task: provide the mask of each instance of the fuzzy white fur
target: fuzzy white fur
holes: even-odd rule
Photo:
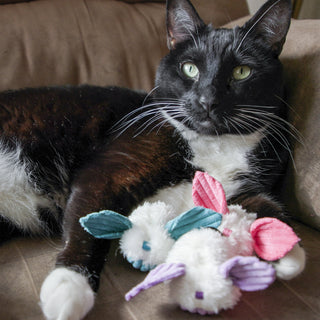
[[[175,244],[169,253],[166,262],[182,263],[186,265],[186,275],[170,282],[170,291],[172,299],[181,306],[182,309],[203,314],[217,313],[222,310],[232,308],[238,301],[241,295],[240,289],[233,285],[231,278],[225,278],[220,274],[219,269],[222,263],[237,255],[250,256],[253,252],[252,238],[250,232],[250,226],[256,217],[256,214],[249,214],[239,206],[229,206],[230,213],[223,216],[222,223],[219,228],[220,232],[227,228],[233,231],[228,238],[218,231],[206,228],[193,230],[187,233],[177,240]],[[201,290],[205,294],[202,300],[195,298],[195,292]]]
[[[251,233],[249,232],[251,224],[255,221],[257,217],[256,213],[249,213],[245,210],[239,205],[232,205],[228,207],[230,212],[223,216],[222,223],[217,229],[223,233],[226,229],[232,231],[228,237],[228,241],[231,246],[228,250],[232,250],[231,254],[234,256],[239,255],[248,256],[252,255],[253,251],[253,246]]]
[[[284,280],[290,280],[297,276],[304,270],[306,262],[306,255],[304,249],[298,244],[296,244],[290,252],[284,257],[278,261],[273,263],[274,268],[276,269],[277,277]]]
[[[240,289],[233,285],[231,278],[223,278],[219,271],[219,267],[223,262],[232,257],[232,245],[217,231],[210,229],[203,229],[201,230],[195,229],[182,236],[173,247],[168,256],[166,262],[182,263],[186,265],[186,274],[182,277],[172,280],[169,284],[172,301],[180,305],[182,309],[192,312],[197,312],[203,314],[219,313],[219,310],[232,308],[238,301],[241,295]],[[195,297],[196,291],[203,291],[203,299],[201,300]]]
[[[41,306],[46,319],[51,320],[81,320],[90,311],[94,304],[94,293],[90,286],[86,277],[74,271],[64,268],[57,268],[48,275],[42,286],[40,296]]]
[[[13,151],[8,150],[5,146],[0,145],[0,209],[1,215],[22,229],[37,233],[41,231],[41,222],[38,216],[37,209],[39,207],[50,207],[50,201],[46,198],[42,196],[30,182],[30,178],[28,175],[28,164],[22,161],[21,160],[21,149],[19,146]]]
[[[175,217],[174,211],[172,207],[160,201],[159,202],[151,203],[146,202],[133,211],[129,218],[133,225],[131,229],[125,231],[120,241],[120,248],[122,253],[129,261],[138,263],[138,261],[141,261],[141,266],[143,265],[146,271],[156,265],[165,261],[169,251],[174,244],[174,240],[169,236],[164,227],[168,221]],[[142,248],[144,241],[147,241],[151,249],[150,251],[147,251]]]

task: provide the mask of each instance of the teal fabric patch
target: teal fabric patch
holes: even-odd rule
[[[92,235],[97,238],[104,239],[115,239],[120,238],[123,234],[123,232],[131,228],[132,228],[132,223],[128,218],[121,215],[115,212],[108,210],[103,210],[103,211],[92,213],[86,216],[79,219],[80,224],[86,231]]]
[[[143,250],[147,251],[151,251],[151,249],[150,242],[146,241],[144,241],[142,247]]]
[[[176,240],[184,234],[193,229],[198,229],[204,227],[208,227],[217,228],[220,226],[222,219],[222,215],[210,209],[198,206],[182,214],[168,222],[165,227],[172,238]]]

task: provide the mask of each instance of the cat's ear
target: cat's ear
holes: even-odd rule
[[[292,12],[292,7],[291,0],[268,0],[258,11],[244,26],[246,33],[241,43],[245,40],[246,36],[251,33],[262,39],[265,44],[270,47],[277,57],[281,53],[283,45],[285,41],[286,37],[290,24]],[[240,43],[239,47],[242,45]]]
[[[170,50],[175,48],[177,44],[195,36],[198,29],[205,26],[204,22],[202,20],[199,16],[195,9],[192,5],[188,0],[167,0],[167,36],[168,46]]]

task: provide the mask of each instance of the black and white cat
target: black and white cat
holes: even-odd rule
[[[271,196],[286,165],[289,149],[288,135],[291,128],[286,121],[287,109],[283,101],[282,67],[278,59],[290,24],[291,0],[270,0],[244,26],[233,29],[215,29],[204,24],[188,0],[167,0],[167,25],[169,53],[161,62],[157,73],[155,89],[148,95],[126,89],[113,87],[104,88],[91,86],[27,89],[0,93],[0,213],[1,237],[16,228],[32,233],[47,232],[49,227],[62,225],[65,247],[57,258],[56,269],[46,278],[41,291],[41,304],[47,319],[82,319],[94,305],[94,292],[98,290],[100,276],[110,245],[109,241],[95,239],[83,230],[78,221],[84,215],[106,209],[113,210],[127,215],[145,201],[160,199],[174,206],[178,213],[190,206],[190,185],[196,170],[206,171],[223,184],[229,203],[238,203],[251,212],[257,212],[259,216],[272,216],[284,219],[283,209]],[[288,255],[276,264],[278,277],[291,278],[303,270],[305,262],[305,252],[297,245]]]

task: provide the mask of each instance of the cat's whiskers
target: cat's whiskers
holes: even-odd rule
[[[155,86],[154,88],[150,90],[143,101],[142,106],[145,105],[146,102],[152,94],[152,92],[153,94],[155,90],[156,91],[159,87],[160,86]]]
[[[125,116],[121,119],[115,124],[114,124],[110,130],[110,133],[114,133],[118,132],[118,133],[115,138],[117,138],[121,135],[128,129],[136,123],[146,117],[152,116],[152,114],[158,114],[161,109],[165,107],[167,107],[171,105],[178,105],[177,101],[169,101],[164,100],[163,102],[158,101],[145,105],[142,106],[132,111]],[[142,112],[141,113],[142,110],[146,110]]]
[[[229,121],[230,128],[231,126],[239,135],[242,139],[245,144],[246,142],[246,141],[243,135],[239,129],[237,128],[239,127],[245,130],[247,130],[247,128],[243,125],[240,123],[243,121],[239,120],[235,119],[237,118],[230,118]]]
[[[264,139],[266,139],[273,150],[279,161],[281,159],[276,149],[273,144],[269,138],[267,134],[265,134],[265,130],[261,130],[261,125],[259,122],[254,122],[253,123],[252,118],[250,122],[248,120],[250,119],[242,119],[238,117],[234,117],[229,120],[234,122],[234,128],[238,127],[236,126],[240,126],[239,123],[241,123],[241,126],[244,130],[248,130],[250,132],[254,132],[260,129],[261,131],[262,137]],[[259,144],[264,152],[265,151],[264,147],[261,140],[259,143]]]
[[[264,135],[264,138],[268,141],[270,145],[273,149],[279,160],[281,160],[278,153],[272,142],[268,137],[269,136],[272,138],[284,148],[288,151],[289,156],[293,164],[294,168],[296,168],[289,140],[285,135],[284,132],[286,132],[299,142],[299,132],[294,127],[294,134],[292,131],[288,130],[287,126],[293,127],[290,123],[278,116],[272,113],[267,112],[262,110],[258,110],[253,108],[247,109],[239,109],[240,112],[237,115],[238,120],[243,119],[247,126],[250,125],[254,128],[258,129],[262,125],[266,128],[268,128],[267,134]]]
[[[140,113],[142,110],[150,107],[150,105],[142,105],[142,106],[136,109],[135,109],[127,114],[114,124],[110,129],[110,133],[113,133],[117,131],[122,127],[125,126],[125,121],[135,114],[136,113]],[[131,121],[132,119],[128,120]]]
[[[295,140],[299,143],[303,145],[304,145],[304,139],[302,135],[296,127],[289,122],[285,120],[277,115],[276,114],[267,112],[262,110],[258,110],[252,107],[260,107],[258,106],[251,106],[251,107],[245,108],[241,110],[242,112],[247,113],[255,114],[259,116],[259,118],[262,117],[268,121],[272,122],[275,125],[286,132]],[[266,109],[265,105],[263,108]]]
[[[163,118],[161,111],[170,111],[170,112],[179,110],[184,103],[184,102],[178,99],[169,99],[172,101],[163,98],[158,100],[164,100],[162,101],[156,101],[152,103],[143,106],[134,110],[124,117],[119,121],[117,123],[113,128],[113,133],[118,132],[115,138],[117,138],[123,134],[127,130],[138,122],[144,118],[149,117],[148,121],[140,125],[135,131],[138,132],[133,136],[135,137],[142,133],[146,129],[153,123],[158,121]],[[148,109],[141,113],[140,112],[144,109]],[[136,115],[134,114],[139,113]]]
[[[182,121],[180,120],[180,123],[183,125],[189,121],[191,121],[191,117],[187,116],[183,114],[176,114],[178,115],[173,115],[168,118],[164,117],[161,122],[158,123],[155,127],[150,130],[152,130],[156,129],[158,126],[157,133],[158,133],[165,124],[170,123],[170,118],[174,120],[177,119],[179,119],[183,116],[184,117]],[[177,128],[176,129],[177,131]]]
[[[280,145],[289,151],[290,149],[289,145],[290,145],[288,140],[287,139],[278,128],[269,121],[265,119],[257,119],[256,117],[248,115],[242,115],[240,114],[239,116],[248,119],[246,120],[250,120],[258,124],[259,122],[266,127],[271,130],[269,133]],[[274,132],[275,134],[271,133]]]
[[[168,105],[164,107],[159,108],[158,113],[159,114],[156,114],[145,123],[140,126],[137,130],[141,129],[134,137],[138,136],[140,134],[154,123],[158,122],[156,126],[152,127],[149,131],[149,133],[159,127],[157,132],[167,123],[169,123],[169,119],[181,118],[181,117],[185,118],[187,116],[186,115],[182,109],[181,111],[181,108],[182,104],[176,104],[172,105]],[[164,117],[163,115],[163,111],[167,113],[168,115],[167,111],[170,111],[170,114],[169,118]],[[157,121],[162,120],[161,123]]]

